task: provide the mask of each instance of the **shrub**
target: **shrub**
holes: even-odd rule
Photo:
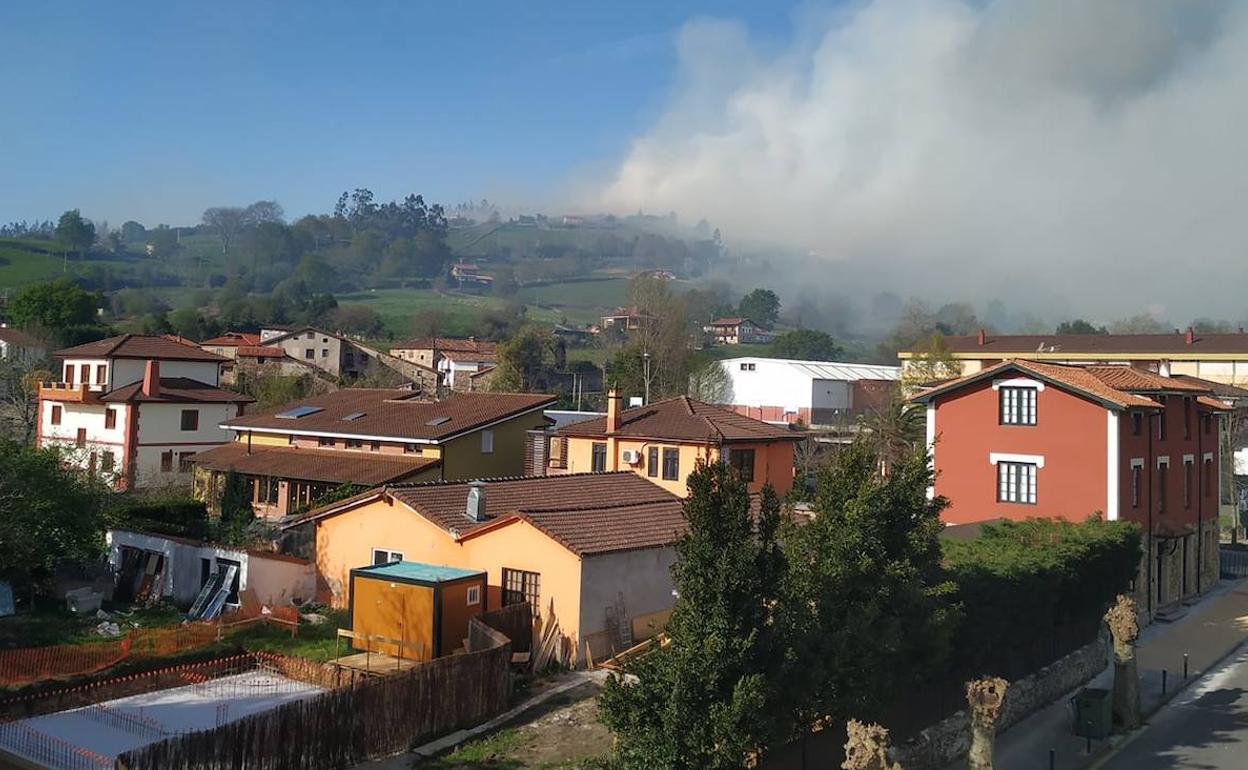
[[[1023,675],[1092,640],[1099,628],[1102,615],[1118,594],[1128,591],[1141,559],[1141,534],[1135,523],[1106,522],[1094,517],[1080,523],[1047,519],[986,524],[979,538],[967,541],[944,540],[942,546],[944,565],[955,585],[964,615],[955,633],[956,669],[972,674]]]

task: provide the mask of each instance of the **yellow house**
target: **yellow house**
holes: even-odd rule
[[[548,474],[629,470],[682,497],[687,494],[687,479],[701,461],[711,463],[723,459],[738,470],[754,493],[770,483],[781,496],[787,493],[793,484],[795,443],[803,437],[788,428],[747,417],[725,407],[702,402],[683,396],[623,410],[620,397],[613,390],[608,396],[608,410],[605,417],[569,424],[554,433],[550,441]]]
[[[375,389],[346,389],[298,401],[267,413],[239,416],[220,425],[235,432],[235,442],[196,455],[195,493],[200,499],[216,501],[224,475],[233,468],[251,483],[253,506],[261,516],[280,518],[310,505],[323,494],[345,484],[372,486],[403,481],[444,480],[522,475],[527,431],[547,428],[544,409],[555,402],[555,397],[541,394],[457,393],[442,401],[422,400],[410,391]]]
[[[675,560],[673,544],[686,527],[679,498],[631,472],[389,485],[310,512],[282,527],[294,539],[310,543],[317,570],[319,599],[339,608],[349,604],[352,569],[404,560],[481,571],[488,575],[484,611],[527,600],[543,624],[557,623],[570,655],[583,662],[587,651],[598,661],[662,629],[673,601],[671,567]]]

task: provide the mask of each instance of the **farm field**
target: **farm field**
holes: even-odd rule
[[[396,338],[402,339],[411,336],[412,316],[424,310],[439,310],[447,315],[447,327],[443,333],[452,336],[466,336],[474,334],[483,313],[503,310],[509,305],[506,300],[491,296],[482,296],[426,289],[378,289],[338,295],[337,300],[341,306],[362,305],[370,308],[376,312],[389,332]],[[528,313],[529,320],[550,323],[558,321],[560,317],[552,311],[530,306]]]

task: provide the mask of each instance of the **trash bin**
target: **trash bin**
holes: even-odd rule
[[[1112,724],[1112,695],[1110,690],[1098,688],[1083,688],[1071,700],[1074,722],[1073,731],[1076,736],[1102,739],[1108,737]]]

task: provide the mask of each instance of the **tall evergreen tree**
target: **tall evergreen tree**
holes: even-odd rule
[[[742,768],[751,754],[787,736],[783,688],[776,687],[777,669],[787,660],[783,626],[777,623],[787,565],[778,541],[782,520],[779,500],[770,488],[763,495],[757,526],[751,514],[747,486],[726,464],[718,463],[697,469],[689,478],[690,493],[684,508],[689,531],[676,545],[678,560],[672,571],[678,595],[667,630],[671,645],[639,659],[627,669],[637,680],[610,679],[599,702],[604,721],[616,733],[618,761],[627,768]]]

